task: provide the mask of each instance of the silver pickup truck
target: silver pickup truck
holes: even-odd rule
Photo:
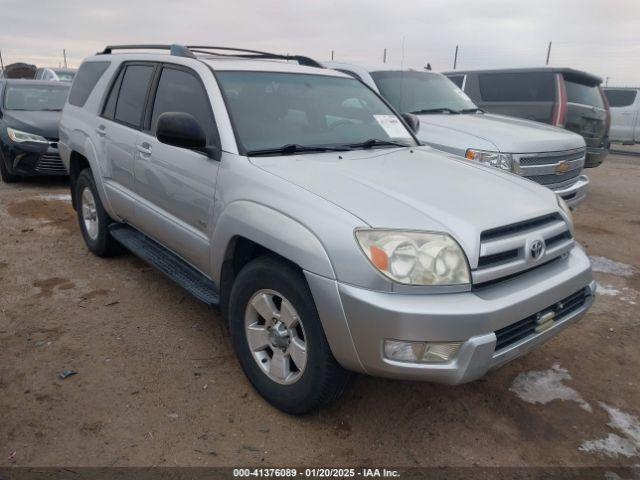
[[[205,303],[220,309],[229,324],[231,341],[242,368],[257,391],[278,408],[295,415],[323,406],[341,395],[351,371],[372,375],[455,384],[471,381],[529,351],[580,318],[593,303],[595,290],[589,259],[574,239],[571,213],[565,202],[550,190],[511,174],[420,145],[406,122],[379,95],[348,75],[322,67],[312,59],[233,49],[153,45],[110,47],[82,63],[61,116],[59,149],[70,176],[72,199],[86,247],[99,257],[114,255],[124,245]]]
[[[420,140],[430,146],[518,174],[552,189],[574,208],[586,198],[589,179],[583,172],[586,150],[584,138],[566,130],[537,122],[503,115],[488,114],[479,109],[467,95],[445,76],[435,72],[397,69],[386,65],[371,67],[335,62],[324,62],[325,66],[351,75],[359,79],[384,97],[401,113],[412,113],[418,116],[422,127],[417,133]]]

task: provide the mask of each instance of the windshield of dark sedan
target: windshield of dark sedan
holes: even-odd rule
[[[448,109],[458,111],[469,110],[477,108],[471,99],[450,80],[445,76],[434,73],[406,71],[378,71],[370,73],[381,93],[400,113],[411,112],[420,112],[426,110]]]
[[[69,85],[28,85],[8,84],[5,89],[4,102],[4,109],[9,110],[35,111],[52,110],[57,111],[62,110],[67,98],[69,90]]]
[[[286,145],[319,146],[352,145],[372,139],[397,142],[410,146],[416,145],[415,140],[395,113],[374,93],[360,82],[352,78],[307,74],[241,71],[220,71],[215,73],[224,95],[239,141],[247,152],[280,148]]]

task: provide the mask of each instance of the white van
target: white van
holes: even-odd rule
[[[611,116],[610,138],[612,142],[627,144],[633,144],[640,143],[640,88],[605,88],[604,91],[610,106]]]

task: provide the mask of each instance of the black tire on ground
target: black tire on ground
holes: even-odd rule
[[[6,166],[4,158],[0,157],[0,177],[4,183],[14,183],[19,181],[21,177],[20,176],[9,173]]]
[[[339,398],[345,389],[351,375],[338,364],[331,351],[323,330],[310,290],[302,273],[292,265],[277,257],[268,255],[256,259],[245,266],[234,281],[229,302],[229,322],[231,341],[242,368],[255,389],[271,404],[284,412],[297,415],[307,413],[327,405]],[[288,300],[295,309],[304,329],[307,357],[306,365],[299,379],[293,384],[285,385],[278,383],[267,376],[259,366],[250,349],[245,328],[245,314],[250,300],[259,290],[272,290],[279,293]]]
[[[108,226],[115,222],[109,217],[102,204],[90,169],[85,169],[79,175],[75,185],[76,211],[81,232],[85,242],[89,250],[96,255],[100,257],[108,257],[113,256],[121,252],[123,248],[109,233]],[[86,227],[83,216],[83,194],[85,189],[89,190],[95,201],[95,207],[98,226],[98,232],[96,238],[91,238]]]

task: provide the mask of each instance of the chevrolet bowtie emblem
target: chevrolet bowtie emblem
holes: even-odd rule
[[[569,165],[567,161],[561,161],[555,168],[555,173],[559,175],[562,174],[566,173],[569,169]]]

